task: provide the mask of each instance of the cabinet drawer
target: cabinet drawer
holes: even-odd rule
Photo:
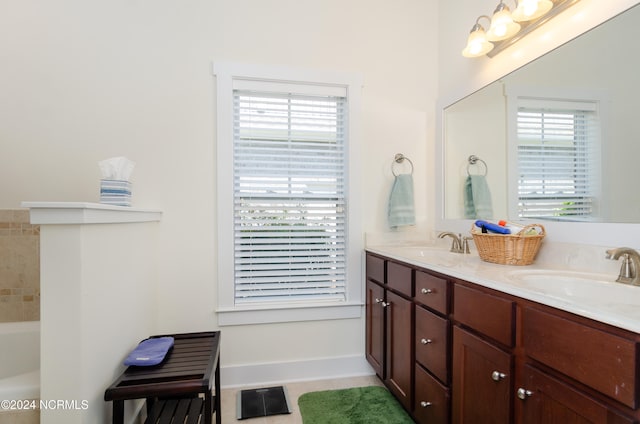
[[[384,268],[385,262],[383,259],[367,254],[366,257],[366,278],[384,284],[385,282],[385,275]]]
[[[387,264],[387,285],[391,288],[396,290],[408,296],[413,296],[412,283],[412,269],[403,265],[389,261]]]
[[[447,389],[429,375],[420,365],[415,364],[415,394],[414,415],[418,423],[431,424],[445,424],[449,422],[448,417],[448,410],[449,394]]]
[[[448,383],[447,362],[447,352],[448,340],[447,321],[421,307],[416,307],[416,313],[415,356],[417,361],[431,372],[444,383]]]
[[[549,366],[570,377],[634,409],[638,406],[637,358],[638,354],[636,342],[582,324],[531,308],[524,308],[522,313],[523,345],[526,355]]]
[[[420,271],[416,271],[415,276],[415,300],[418,302],[443,314],[447,314],[448,312],[447,280],[445,279],[434,276],[426,272]]]
[[[514,317],[515,303],[509,300],[505,299],[477,290],[457,284],[454,285],[454,304],[453,311],[454,319],[461,323],[482,333],[507,346],[513,347],[514,342]]]

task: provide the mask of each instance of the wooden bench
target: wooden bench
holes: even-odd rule
[[[211,424],[214,412],[216,424],[221,424],[220,403],[220,376],[219,371],[220,332],[204,332],[166,335],[174,337],[174,345],[160,365],[146,367],[134,366],[128,367],[105,392],[105,401],[113,401],[113,424],[124,424],[124,400],[145,398],[147,402],[147,419],[145,423],[151,424],[168,423],[191,423]]]

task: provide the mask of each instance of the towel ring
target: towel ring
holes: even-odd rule
[[[395,155],[394,160],[391,165],[392,174],[397,177],[398,175],[395,171],[395,167],[394,169],[395,164],[400,164],[407,160],[411,167],[410,170],[409,175],[412,175],[414,167],[412,161],[407,157],[400,153],[399,153]]]
[[[481,162],[484,166],[484,174],[475,174],[477,175],[481,175],[486,176],[488,172],[488,167],[485,161],[474,155],[470,155],[468,159],[467,172],[468,175],[471,176],[470,167],[473,165],[477,165],[477,162]]]

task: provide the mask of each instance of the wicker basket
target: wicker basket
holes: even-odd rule
[[[528,225],[517,234],[510,234],[480,233],[476,226],[472,224],[471,233],[480,257],[484,261],[498,264],[517,265],[528,265],[532,264],[545,236],[545,228],[540,224],[534,224]],[[528,230],[535,227],[540,229],[539,235],[522,235]]]

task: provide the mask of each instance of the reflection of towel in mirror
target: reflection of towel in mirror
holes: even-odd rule
[[[390,195],[388,207],[388,220],[389,226],[393,228],[398,226],[411,225],[415,225],[414,199],[413,190],[413,182],[412,175],[408,174],[401,174],[396,176],[394,182]]]
[[[484,175],[469,175],[465,181],[464,190],[464,216],[468,219],[492,219],[493,217],[492,203],[490,191],[486,179]]]

